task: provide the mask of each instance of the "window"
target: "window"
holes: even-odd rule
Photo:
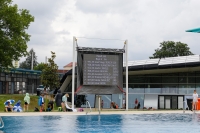
[[[162,93],[168,93],[166,94],[171,93],[178,93],[178,85],[176,84],[163,84],[162,91]]]

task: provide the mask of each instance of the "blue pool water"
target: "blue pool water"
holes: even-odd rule
[[[98,133],[96,132],[105,133],[162,133],[200,133],[200,114],[194,114],[139,114],[138,115],[134,114],[130,115],[131,114],[117,115],[94,115],[60,116],[18,116],[2,117],[5,127],[1,130],[7,133],[80,133],[78,132],[85,133]]]

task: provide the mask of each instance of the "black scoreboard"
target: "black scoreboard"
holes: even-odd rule
[[[119,56],[117,55],[96,54],[95,54],[83,54],[83,85],[117,85],[119,81]]]

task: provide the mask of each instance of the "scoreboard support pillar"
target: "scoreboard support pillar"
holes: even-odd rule
[[[73,61],[72,74],[72,109],[74,109],[74,97],[75,83],[75,49],[77,40],[76,37],[73,37]]]

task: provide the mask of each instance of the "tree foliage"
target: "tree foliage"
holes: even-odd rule
[[[33,56],[33,67],[37,66],[38,65],[37,58],[36,54],[32,48],[29,52],[27,57],[26,60],[21,63],[20,64],[19,68],[27,69],[31,69],[32,61],[32,54]]]
[[[34,71],[35,70],[43,71],[41,70],[45,69],[46,65],[45,67],[45,63],[39,63],[38,65],[34,67]]]
[[[42,71],[41,77],[41,81],[45,88],[45,89],[49,87],[51,91],[54,88],[59,87],[60,84],[59,79],[59,75],[57,73],[58,68],[57,64],[55,64],[54,60],[56,56],[54,52],[51,51],[52,56],[50,57],[52,58],[48,58],[48,62],[49,63],[45,64],[45,68]]]
[[[13,67],[12,62],[14,60],[19,60],[20,57],[28,55],[27,54],[27,43],[30,39],[30,35],[27,34],[26,31],[28,28],[30,24],[30,23],[34,21],[34,17],[31,15],[30,15],[28,10],[24,9],[18,9],[18,7],[15,3],[13,6],[12,1],[13,0],[1,0],[0,3],[0,70],[3,68]]]
[[[160,48],[155,49],[155,54],[154,52],[153,56],[149,57],[150,59],[155,58],[160,58],[171,57],[182,56],[193,55],[193,54],[190,50],[190,49],[187,44],[179,42],[169,41],[164,41],[160,43]]]

